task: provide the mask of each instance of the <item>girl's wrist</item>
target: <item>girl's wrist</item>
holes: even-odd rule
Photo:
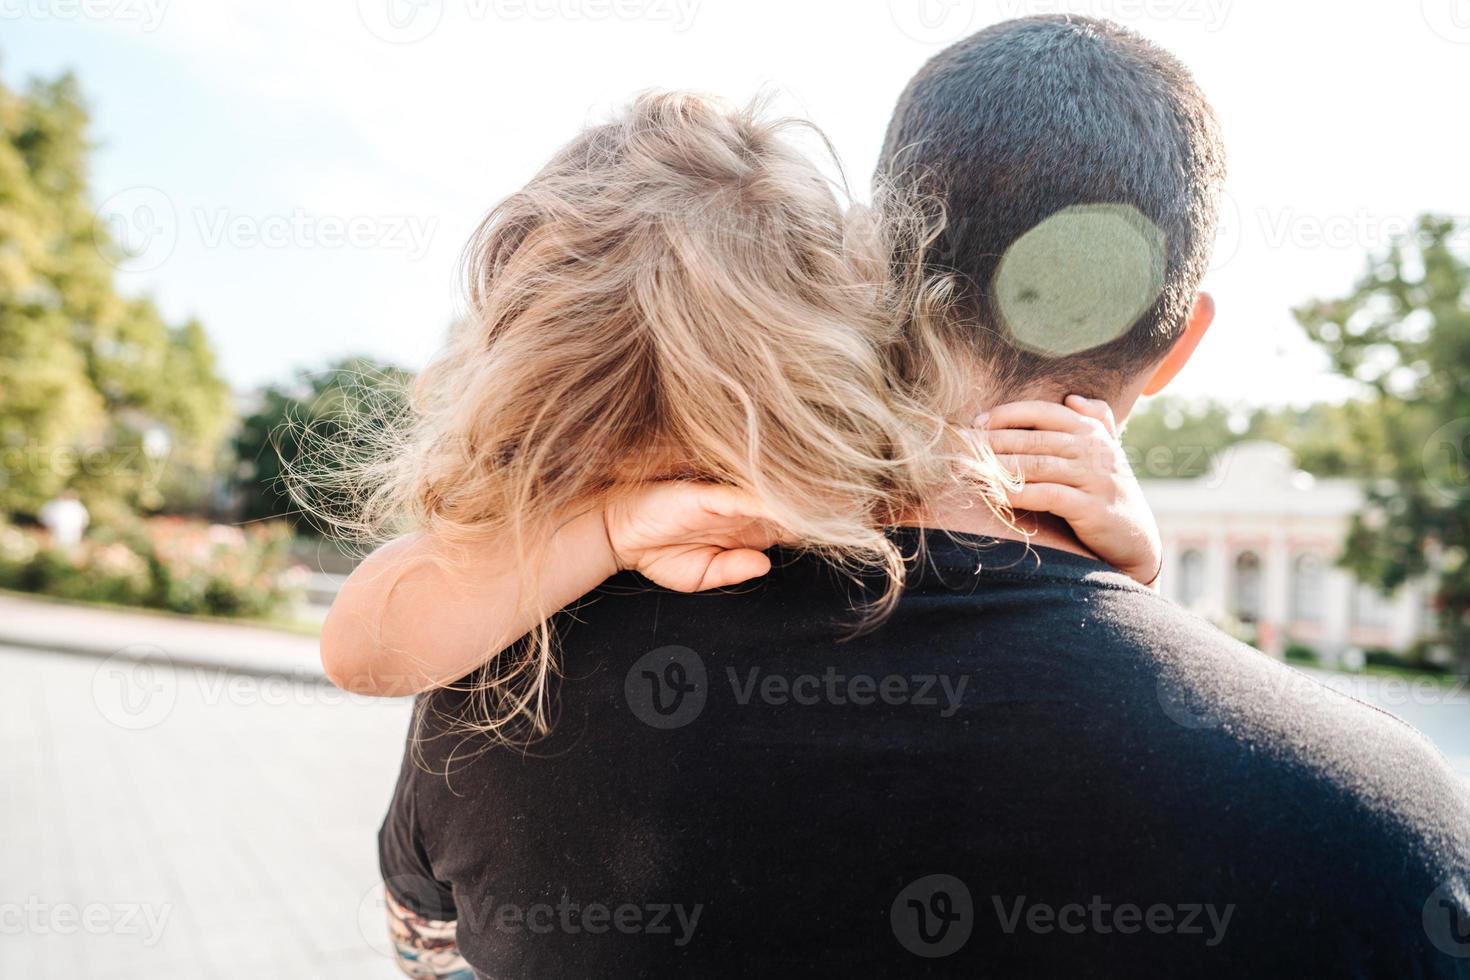
[[[579,514],[562,527],[559,534],[564,543],[560,550],[572,560],[589,563],[590,569],[598,575],[599,582],[624,570],[624,564],[612,543],[604,505],[599,504]]]

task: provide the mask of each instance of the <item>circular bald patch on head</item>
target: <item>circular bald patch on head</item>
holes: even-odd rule
[[[1163,288],[1166,238],[1161,230],[1134,207],[1121,204],[1091,204],[1070,207],[1056,212],[1021,236],[1007,250],[994,276],[993,291],[1002,320],[1016,345],[1031,352],[1054,357],[1066,356],[1109,343],[1126,333],[1157,300]]]

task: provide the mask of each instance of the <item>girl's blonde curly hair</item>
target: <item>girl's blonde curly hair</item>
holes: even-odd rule
[[[644,93],[610,122],[587,129],[486,217],[465,251],[470,313],[414,387],[409,416],[378,429],[368,459],[331,468],[329,521],[373,538],[418,528],[455,542],[509,541],[525,569],[537,568],[536,552],[567,517],[638,482],[680,477],[726,483],[754,494],[793,538],[850,573],[881,572],[888,585],[867,619],[881,617],[901,592],[906,560],[883,527],[913,515],[922,502],[961,487],[1003,513],[1005,471],[948,418],[974,399],[971,378],[943,335],[950,283],[921,274],[923,252],[939,229],[932,209],[879,189],[873,209],[844,204],[835,185],[787,137],[795,130],[821,135],[801,120],[765,118],[760,101],[738,110],[701,95]],[[545,732],[548,681],[556,662],[548,609],[540,628],[473,677],[479,709],[471,727],[503,739]]]

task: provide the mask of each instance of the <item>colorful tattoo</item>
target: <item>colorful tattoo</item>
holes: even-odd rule
[[[386,904],[390,933],[394,943],[399,969],[414,980],[476,980],[476,974],[459,953],[456,937],[456,922],[452,920],[435,920],[422,917],[397,901],[390,890],[385,888]]]

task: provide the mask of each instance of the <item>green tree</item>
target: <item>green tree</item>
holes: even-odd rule
[[[358,460],[375,448],[372,437],[378,427],[392,422],[406,410],[406,392],[412,377],[408,372],[360,356],[335,361],[319,372],[300,371],[290,383],[265,387],[258,393],[256,407],[242,420],[235,441],[241,516],[248,521],[284,517],[304,531],[314,527],[288,493],[285,482],[287,472],[298,468],[309,454],[318,478],[323,475],[318,467]]]
[[[1362,579],[1390,592],[1414,576],[1433,575],[1441,636],[1470,670],[1470,405],[1470,260],[1465,247],[1470,224],[1443,217],[1423,216],[1414,234],[1370,259],[1366,273],[1345,297],[1306,303],[1294,313],[1310,337],[1325,349],[1337,369],[1363,386],[1368,398],[1350,417],[1368,482],[1370,508],[1354,522],[1342,562]]]
[[[1249,413],[1212,402],[1192,404],[1176,398],[1162,397],[1146,403],[1130,415],[1122,438],[1131,464],[1140,479],[1193,479],[1208,473],[1216,457],[1228,447],[1246,437],[1252,417]]]
[[[88,382],[85,360],[71,339],[71,323],[56,285],[63,273],[58,256],[73,233],[67,227],[67,217],[52,196],[64,180],[65,167],[54,163],[56,156],[75,157],[75,151],[56,147],[58,136],[66,131],[65,121],[47,113],[46,105],[58,101],[56,86],[25,99],[0,85],[0,244],[0,452],[0,511],[33,509],[64,486],[65,478],[55,449],[100,436],[105,422],[101,398]]]
[[[1359,416],[1372,410],[1371,404],[1363,401],[1350,401],[1342,405],[1320,404],[1301,409],[1289,408],[1258,412],[1252,420],[1249,437],[1278,442],[1291,448],[1300,468],[1319,476],[1372,476],[1378,456],[1374,446],[1355,437],[1361,425]]]
[[[53,81],[34,81],[20,94],[0,84],[0,513],[31,513],[65,486],[76,488],[93,504],[106,500],[149,509],[164,505],[163,490],[186,474],[206,474],[216,466],[232,419],[230,392],[218,373],[206,338],[198,322],[169,327],[150,300],[120,296],[114,285],[115,265],[126,258],[94,209],[88,186],[88,116],[75,79],[69,74]],[[167,460],[142,452],[146,444],[157,449],[161,440],[167,443]]]
[[[1190,403],[1166,396],[1149,402],[1130,415],[1123,439],[1133,466],[1140,479],[1195,478],[1205,475],[1216,458],[1231,445],[1246,440],[1269,440],[1291,448],[1301,468],[1320,476],[1371,475],[1370,461],[1377,457],[1354,435],[1357,416],[1368,408],[1358,401],[1340,405],[1319,404],[1303,408],[1248,408],[1228,406],[1216,402]]]

